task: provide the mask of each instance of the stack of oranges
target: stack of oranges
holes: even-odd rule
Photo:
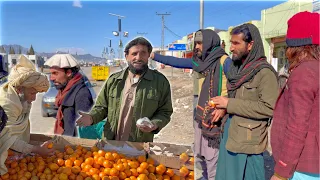
[[[8,173],[4,175],[0,176],[0,180],[50,180],[118,180],[187,180],[194,179],[194,175],[193,171],[189,171],[186,167],[182,167],[178,173],[172,169],[168,168],[161,164],[157,166],[152,159],[148,159],[144,156],[140,156],[135,158],[131,157],[126,157],[123,155],[116,152],[108,152],[101,150],[94,146],[90,150],[79,145],[74,149],[70,146],[66,145],[63,152],[56,150],[53,156],[47,157],[42,157],[38,155],[32,156],[27,156],[19,161],[15,161],[7,159],[6,163],[5,163],[8,169]],[[48,147],[53,148],[50,144]]]

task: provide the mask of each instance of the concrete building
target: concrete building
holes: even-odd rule
[[[299,12],[307,11],[312,12],[320,12],[320,5],[319,0],[312,0],[302,1],[290,0],[280,4],[271,8],[262,10],[261,13],[261,20],[253,20],[243,23],[251,23],[258,27],[260,32],[264,47],[266,57],[268,62],[272,64],[277,71],[286,63],[285,51],[286,45],[285,41],[285,37],[287,30],[287,21],[295,14]],[[231,56],[230,47],[230,34],[233,28],[242,24],[239,24],[234,26],[230,26],[227,31],[222,31],[218,32],[219,36],[225,43],[225,51]],[[184,36],[181,40],[177,40],[177,42],[182,43],[186,43],[189,48],[192,49],[193,44],[193,34],[188,34],[190,35]],[[217,30],[213,27],[208,27],[208,29]]]

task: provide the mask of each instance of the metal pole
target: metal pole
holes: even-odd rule
[[[204,25],[204,0],[200,0],[200,29],[201,29],[205,28],[203,27]]]
[[[120,38],[119,43],[119,49],[118,47],[119,53],[119,59],[122,59],[122,49],[121,34],[121,18],[125,18],[126,17],[121,15],[110,13],[108,14],[110,15],[119,17],[118,18],[118,29]]]

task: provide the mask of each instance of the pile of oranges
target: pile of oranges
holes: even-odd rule
[[[152,159],[148,159],[144,156],[140,156],[135,158],[131,157],[126,157],[123,155],[116,152],[106,152],[97,148],[95,146],[90,149],[85,148],[79,145],[74,149],[70,146],[66,145],[63,152],[56,150],[53,156],[47,157],[42,157],[38,155],[32,156],[27,156],[17,161],[7,159],[6,163],[5,163],[8,169],[8,173],[4,175],[0,176],[0,180],[5,180],[9,179],[14,180],[65,180],[69,179],[72,180],[189,180],[194,179],[194,172],[189,170],[184,166],[179,170],[175,170],[168,168],[161,164],[156,166]],[[47,147],[52,149],[52,144]]]

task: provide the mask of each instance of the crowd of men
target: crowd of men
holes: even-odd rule
[[[265,174],[263,153],[271,142],[275,166],[272,180],[290,179],[295,180],[301,179],[314,180],[319,179],[319,56],[319,13],[301,12],[289,19],[286,40],[287,45],[286,54],[288,60],[287,75],[279,89],[278,72],[267,62],[260,33],[257,27],[251,24],[244,24],[234,28],[231,32],[231,59],[225,51],[219,36],[214,30],[200,29],[195,34],[193,55],[191,59],[176,58],[153,53],[151,43],[143,37],[136,38],[129,42],[124,51],[128,65],[126,69],[113,74],[107,79],[94,103],[90,92],[84,81],[77,62],[70,54],[58,54],[44,63],[50,67],[50,79],[58,90],[55,104],[58,108],[54,130],[55,135],[77,136],[77,126],[83,128],[94,125],[106,119],[102,139],[141,142],[152,142],[155,135],[170,122],[170,118],[173,112],[170,83],[162,73],[148,68],[148,59],[179,68],[188,68],[196,72],[201,85],[193,117],[195,138],[193,148],[196,164],[201,166],[201,178],[211,180],[265,180]],[[29,116],[32,103],[36,98],[37,93],[46,92],[49,87],[49,81],[46,75],[37,72],[32,62],[22,55],[17,65],[7,74],[1,71],[0,75],[7,76],[8,81],[0,86],[0,175],[8,173],[4,163],[7,158],[8,148],[23,153],[36,153],[44,156],[52,154],[54,150],[47,148],[48,141],[39,146],[30,145],[30,123]],[[267,132],[271,127],[271,135]]]

